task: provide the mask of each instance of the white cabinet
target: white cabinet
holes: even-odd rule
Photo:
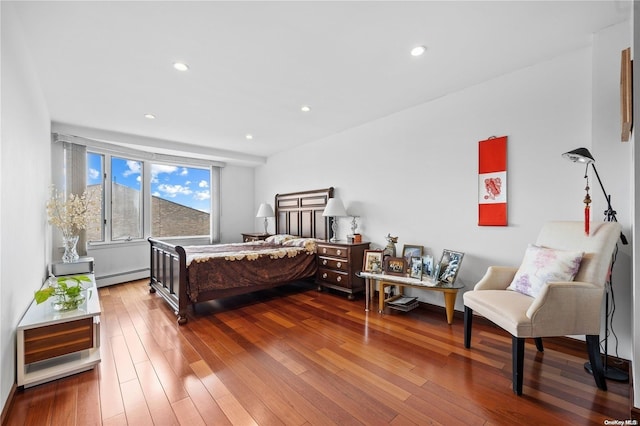
[[[87,289],[86,301],[77,309],[63,312],[54,310],[49,300],[39,304],[33,301],[17,327],[17,386],[29,387],[94,368],[100,361],[100,316],[101,312],[94,274],[82,274],[91,277],[91,283]]]

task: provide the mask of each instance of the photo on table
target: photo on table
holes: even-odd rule
[[[392,257],[388,256],[390,257],[386,257],[384,265],[384,273],[391,275],[404,276],[406,273],[406,262],[404,258],[398,257]]]
[[[372,250],[366,249],[364,255],[362,270],[365,272],[379,273],[382,272],[383,262],[383,250]]]
[[[422,279],[423,265],[422,261],[422,257],[413,257],[411,258],[410,269],[410,276],[411,278]]]
[[[442,282],[448,284],[452,284],[455,282],[464,254],[460,252],[444,249],[441,258],[436,268],[438,272],[437,279],[438,282]]]
[[[429,255],[427,255],[422,257],[423,269],[423,275],[428,277],[432,277],[434,272],[434,261],[433,256]]]
[[[422,257],[423,253],[423,246],[417,245],[404,245],[403,248],[402,256],[405,260],[407,268],[411,263],[411,258],[416,257]]]

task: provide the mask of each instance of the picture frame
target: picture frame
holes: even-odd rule
[[[437,274],[436,277],[436,282],[452,285],[455,281],[459,272],[461,263],[464,256],[464,253],[447,249],[444,249],[441,257],[436,267]]]
[[[423,269],[423,276],[432,277],[434,273],[434,261],[433,256],[429,255],[426,255],[422,257]]]
[[[364,251],[362,271],[367,272],[375,273],[379,273],[383,271],[384,258],[384,254],[383,250],[378,250],[368,249]]]
[[[412,257],[411,262],[409,266],[409,274],[411,278],[413,278],[421,280],[422,278],[423,270],[423,266],[422,257]]]
[[[419,245],[404,245],[403,247],[402,256],[405,260],[407,269],[411,263],[411,257],[422,257],[423,253],[423,246]]]
[[[625,48],[621,53],[620,91],[621,130],[621,142],[627,142],[630,140],[630,136],[633,124],[633,75],[631,53],[630,48]]]
[[[384,273],[389,275],[404,276],[406,275],[406,261],[404,257],[398,257],[386,256],[384,264]]]

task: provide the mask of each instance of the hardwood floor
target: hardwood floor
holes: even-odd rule
[[[479,320],[475,322],[471,351],[463,348],[463,322],[459,315],[451,326],[447,325],[443,308],[421,307],[408,313],[365,313],[363,299],[350,302],[341,294],[319,293],[309,284],[289,286],[226,300],[200,304],[185,326],[177,326],[173,313],[158,295],[149,294],[146,280],[99,289],[103,311],[101,327],[101,363],[94,370],[17,392],[4,422],[9,425],[214,425],[357,425],[486,425],[539,424],[604,425],[606,420],[629,419],[629,385],[608,381],[609,391],[601,392],[583,368],[587,356],[583,344],[561,339],[545,339],[545,352],[538,354],[532,341],[526,344],[523,397],[511,393],[511,339],[504,332]]]

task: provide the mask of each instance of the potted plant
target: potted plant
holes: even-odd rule
[[[54,298],[52,303],[55,310],[66,311],[75,309],[86,300],[85,289],[82,285],[83,282],[91,283],[91,279],[86,275],[71,276],[57,277],[51,276],[48,281],[48,285],[35,292],[35,300],[37,304],[43,303],[53,296]]]

